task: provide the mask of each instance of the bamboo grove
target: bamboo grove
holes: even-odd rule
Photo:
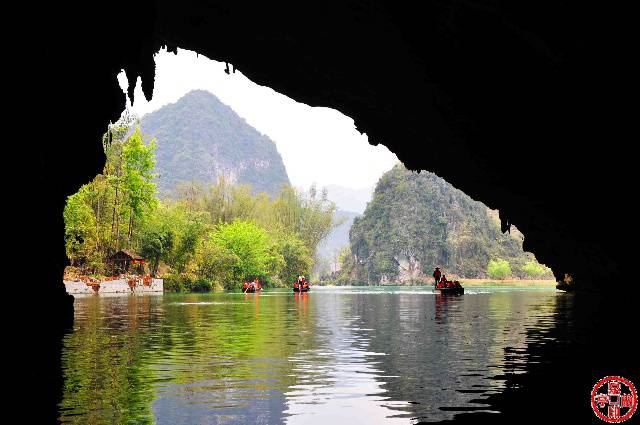
[[[277,286],[287,284],[299,274],[307,274],[312,270],[316,246],[335,226],[334,217],[335,205],[327,199],[326,191],[318,192],[314,186],[306,194],[287,185],[272,199],[265,193],[254,194],[250,185],[234,185],[222,174],[216,184],[207,186],[194,182],[181,182],[166,199],[158,199],[155,178],[155,140],[145,140],[134,117],[126,117],[109,128],[103,139],[106,160],[103,172],[68,198],[64,211],[66,252],[72,267],[80,273],[96,275],[107,273],[106,259],[117,250],[126,249],[138,252],[147,259],[147,273],[165,277],[165,289],[201,291],[238,288],[245,279],[258,277],[267,285]]]

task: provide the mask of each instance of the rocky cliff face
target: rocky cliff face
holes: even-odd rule
[[[437,266],[443,268],[446,274],[469,278],[487,278],[487,266],[490,259],[503,259],[510,263],[514,277],[525,278],[526,274],[523,268],[527,262],[535,261],[535,256],[523,251],[521,234],[503,234],[493,212],[434,174],[427,172],[417,173],[407,170],[403,165],[398,165],[380,178],[372,199],[362,216],[356,218],[350,232],[351,250],[355,260],[355,281],[373,284],[398,283],[405,284],[430,282],[433,269]],[[543,277],[551,278],[550,274]]]
[[[252,127],[229,107],[221,102],[215,95],[203,90],[195,90],[185,95],[177,101],[143,117],[140,123],[143,133],[157,140],[156,169],[158,175],[158,188],[161,195],[168,195],[180,182],[193,181],[205,184],[215,184],[221,176],[231,183],[250,184],[256,192],[266,192],[272,195],[277,194],[283,186],[290,183],[282,160],[273,141]]]

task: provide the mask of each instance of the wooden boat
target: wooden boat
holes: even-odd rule
[[[309,292],[310,288],[311,287],[307,284],[303,285],[301,289],[298,284],[295,282],[293,288],[293,292]]]
[[[262,289],[262,285],[258,283],[257,285],[256,285],[252,283],[245,282],[243,286],[242,291],[245,293],[253,293],[260,292]]]
[[[247,293],[252,293],[259,292],[263,289],[261,288],[257,288],[257,289],[253,287],[248,287],[247,289],[242,292]]]
[[[464,288],[461,286],[457,287],[434,288],[434,293],[439,293],[443,295],[460,295],[464,294]]]
[[[439,293],[445,295],[460,295],[464,294],[464,289],[457,280],[452,281],[448,281],[444,282],[446,283],[440,282],[434,287],[434,293]]]

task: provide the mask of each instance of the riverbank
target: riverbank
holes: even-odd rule
[[[458,279],[463,286],[467,285],[472,286],[476,285],[481,286],[502,285],[506,286],[510,285],[539,286],[555,286],[557,282],[551,279],[547,280],[521,279],[496,280],[488,279],[476,279],[470,278],[468,279]],[[332,282],[322,281],[313,283],[314,286],[345,286],[346,285],[338,285]],[[409,284],[401,285],[396,284],[382,285],[372,285],[375,286],[433,286],[433,281],[428,282],[430,283],[418,285],[407,285]],[[367,285],[363,285],[355,284],[352,286],[369,286]]]
[[[553,279],[545,280],[521,279],[503,280],[481,279],[458,279],[462,285],[535,285],[554,286],[558,283]]]
[[[79,294],[117,293],[122,293],[163,292],[163,279],[151,278],[141,278],[130,277],[126,278],[105,280],[92,279],[91,281],[84,281],[79,279],[74,281],[64,280],[65,288],[68,294],[74,295]]]

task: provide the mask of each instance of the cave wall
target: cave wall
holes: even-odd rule
[[[359,130],[368,134],[370,143],[387,145],[409,168],[431,170],[488,207],[500,210],[504,231],[512,222],[526,235],[525,246],[560,277],[567,271],[584,290],[596,290],[623,276],[628,256],[622,248],[629,235],[633,209],[626,206],[632,187],[632,156],[629,150],[631,115],[624,102],[628,89],[616,14],[612,6],[573,2],[507,1],[473,1],[429,2],[365,1],[252,2],[183,0],[179,2],[147,0],[136,2],[49,3],[35,6],[29,2],[7,14],[20,26],[14,33],[18,43],[12,64],[16,79],[9,83],[24,142],[17,142],[20,158],[13,165],[22,172],[36,168],[37,195],[21,201],[20,217],[31,225],[13,229],[19,248],[36,253],[41,260],[34,266],[23,260],[20,264],[41,282],[41,294],[25,323],[50,337],[31,340],[33,351],[50,355],[50,360],[31,369],[27,385],[48,379],[41,397],[54,401],[61,381],[56,372],[56,342],[72,322],[72,299],[65,294],[60,275],[65,264],[62,213],[65,198],[101,170],[104,159],[99,139],[109,121],[116,120],[126,103],[115,76],[124,68],[130,81],[141,75],[145,96],[152,95],[154,71],[153,55],[161,46],[189,48],[218,61],[228,61],[252,80],[306,104],[334,108],[353,118]]]
[[[431,170],[471,196],[500,211],[504,231],[512,222],[526,235],[525,248],[535,253],[542,262],[552,267],[559,279],[569,272],[583,290],[599,290],[600,284],[623,277],[622,244],[629,235],[610,225],[631,220],[629,209],[615,205],[631,193],[626,154],[624,79],[618,64],[618,43],[610,43],[615,33],[593,24],[608,19],[607,9],[575,2],[425,2],[419,9],[407,3],[386,1],[370,2],[296,2],[248,4],[232,1],[211,3],[159,3],[156,30],[162,40],[232,64],[254,81],[310,105],[332,107],[353,118],[359,130],[368,134],[370,143],[387,145],[409,168]]]

